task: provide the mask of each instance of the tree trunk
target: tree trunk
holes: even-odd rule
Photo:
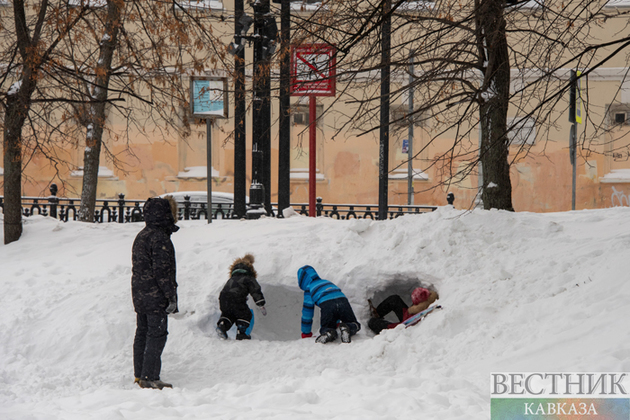
[[[22,155],[21,135],[22,127],[24,123],[28,106],[26,108],[21,104],[19,91],[16,94],[7,96],[7,108],[5,118],[4,145],[4,243],[7,244],[19,239],[22,232],[22,224],[21,193]]]
[[[31,48],[39,42],[39,31],[36,31],[31,40],[28,30],[24,1],[16,0],[13,5],[17,38],[16,42],[23,62],[23,68],[20,80],[12,86],[7,94],[4,127],[4,243],[8,244],[19,239],[22,232],[21,184],[22,166],[22,129],[31,106],[31,98],[37,83],[37,71],[41,63],[41,57],[35,54],[36,48]],[[46,14],[47,8],[47,2],[43,1],[39,13],[39,21],[41,22]]]
[[[510,67],[506,34],[506,23],[503,16],[505,5],[505,0],[486,0],[477,2],[477,38],[479,47],[485,60],[483,66],[484,79],[480,94],[480,122],[482,133],[481,137],[480,158],[483,170],[482,198],[485,210],[493,208],[513,211],[511,193],[510,168],[508,160],[509,150],[509,143],[507,135],[507,115],[509,103]]]
[[[96,76],[94,86],[87,89],[91,92],[90,99],[88,121],[86,136],[86,147],[84,153],[83,181],[80,207],[79,212],[79,220],[86,222],[94,222],[94,216],[96,204],[96,198],[102,141],[102,137],[107,116],[106,106],[111,69],[111,65],[116,47],[119,30],[122,24],[121,13],[125,3],[121,0],[108,0],[108,9],[104,35],[101,40],[99,58],[95,71]]]
[[[5,117],[4,148],[4,244],[19,240],[22,232],[21,184],[22,166],[22,129],[29,111],[31,103],[31,98],[36,86],[36,72],[25,64],[25,70],[21,80],[13,85],[16,89],[13,94],[7,95],[7,105]]]

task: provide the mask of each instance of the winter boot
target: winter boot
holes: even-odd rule
[[[216,329],[217,335],[218,333],[219,338],[224,340],[228,339],[227,332],[229,328],[226,322],[222,320],[220,320],[217,325]]]
[[[246,333],[239,330],[237,333],[236,338],[236,340],[250,340],[251,338],[251,336]]]
[[[222,327],[217,326],[216,329],[217,334],[220,339],[224,340],[228,339],[227,333],[220,328]]]
[[[321,334],[318,338],[317,336],[316,342],[319,343],[323,344],[328,343],[333,341],[337,338],[336,336],[336,332],[332,331],[328,331],[328,332]]]
[[[160,380],[152,380],[154,381],[148,380],[140,379],[138,383],[141,388],[156,389],[162,390],[162,389],[166,387],[168,388],[172,388],[172,384],[167,383]]]
[[[347,324],[343,323],[341,324],[340,325],[340,329],[341,341],[344,343],[350,343],[351,341],[351,336],[350,329]]]

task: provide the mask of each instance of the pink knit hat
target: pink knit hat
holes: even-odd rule
[[[419,288],[414,289],[411,295],[413,305],[416,305],[427,300],[429,298],[430,292],[429,290],[421,287],[417,287]]]

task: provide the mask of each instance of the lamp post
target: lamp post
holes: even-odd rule
[[[271,116],[270,99],[270,59],[275,50],[277,34],[277,27],[275,19],[271,13],[269,0],[257,0],[253,3],[254,19],[244,13],[238,21],[242,27],[240,33],[230,45],[228,51],[236,56],[241,53],[244,47],[242,41],[247,40],[253,43],[253,98],[252,121],[252,181],[250,187],[250,207],[245,214],[248,219],[256,219],[271,212],[270,195],[270,157],[271,151],[270,120]],[[254,34],[248,37],[247,32],[253,22],[254,28]]]
[[[245,93],[245,58],[244,49],[242,45],[241,37],[244,27],[242,20],[244,15],[244,0],[235,0],[235,33],[233,49],[233,53],[235,58],[234,81],[235,98],[234,113],[234,211],[237,217],[241,218],[245,217],[246,211],[246,118]],[[246,33],[248,28],[244,28]]]
[[[281,0],[281,20],[280,77],[280,107],[279,127],[278,168],[278,217],[282,217],[282,213],[284,209],[290,207],[290,166],[291,162],[290,157],[290,135],[291,131],[290,122],[290,14],[290,0]]]
[[[381,92],[380,115],[380,134],[379,157],[379,207],[378,220],[386,220],[388,215],[388,180],[389,140],[390,80],[391,48],[391,0],[385,0],[383,4],[383,14],[381,48]]]

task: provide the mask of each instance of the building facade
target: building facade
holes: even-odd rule
[[[577,128],[579,146],[576,163],[576,210],[630,205],[630,147],[626,137],[630,130],[630,80],[626,56],[622,52],[582,79],[583,121]],[[117,161],[112,161],[103,156],[99,173],[98,198],[115,198],[122,193],[128,198],[140,199],[176,191],[206,190],[206,126],[204,120],[195,120],[191,133],[171,131],[165,134],[156,128],[131,132],[129,143],[110,137],[104,139],[107,148]],[[518,211],[548,212],[570,210],[572,201],[572,168],[569,156],[568,94],[554,112],[553,123],[546,122],[544,128],[533,118],[514,107],[510,109],[509,121],[520,121],[509,134],[512,141],[511,152],[527,150],[511,163],[511,176],[514,208]],[[365,133],[359,129],[339,129],[348,123],[344,117],[348,103],[339,97],[317,97],[317,194],[325,203],[378,204],[379,142],[378,130]],[[478,172],[461,169],[470,167],[470,159],[456,158],[446,167],[437,163],[456,135],[451,131],[440,133],[436,140],[435,126],[430,116],[413,123],[413,176],[414,204],[445,205],[447,192],[454,192],[458,208],[473,208],[478,189]],[[53,167],[43,154],[35,153],[25,166],[23,192],[27,196],[47,196],[50,183],[56,183],[60,188],[59,196],[78,197],[81,192],[83,145],[77,144],[61,151],[70,163],[66,168]],[[291,97],[291,203],[308,203],[309,114],[307,97]],[[212,182],[214,191],[232,192],[234,175],[233,118],[233,94],[229,93],[229,118],[216,120],[212,130]],[[407,204],[408,198],[409,123],[404,118],[391,126],[389,153],[389,204]],[[277,202],[278,168],[278,106],[277,73],[272,87],[271,182],[271,200]],[[630,11],[630,2],[612,1],[605,8],[611,17],[599,30],[603,35],[627,31],[625,12]],[[392,121],[400,120],[407,112],[408,95],[393,95],[390,104]],[[203,2],[209,13],[230,15],[234,10],[231,0]],[[251,182],[251,108],[247,110],[247,183]],[[112,114],[107,122],[112,132],[130,130],[123,119]],[[392,91],[404,90],[408,75],[401,72],[392,75]],[[233,23],[228,20],[219,27],[226,45],[233,39]],[[512,72],[512,85],[527,83],[527,74],[515,68]],[[476,127],[467,127],[471,149],[478,143]],[[570,68],[556,72],[558,83],[566,82],[570,76]],[[340,82],[339,93],[363,87],[345,86]],[[212,69],[207,74],[229,75],[227,71]],[[309,14],[308,9],[295,8],[294,13]],[[247,51],[247,60],[251,64],[251,51]],[[251,90],[251,78],[247,79],[247,88]]]

